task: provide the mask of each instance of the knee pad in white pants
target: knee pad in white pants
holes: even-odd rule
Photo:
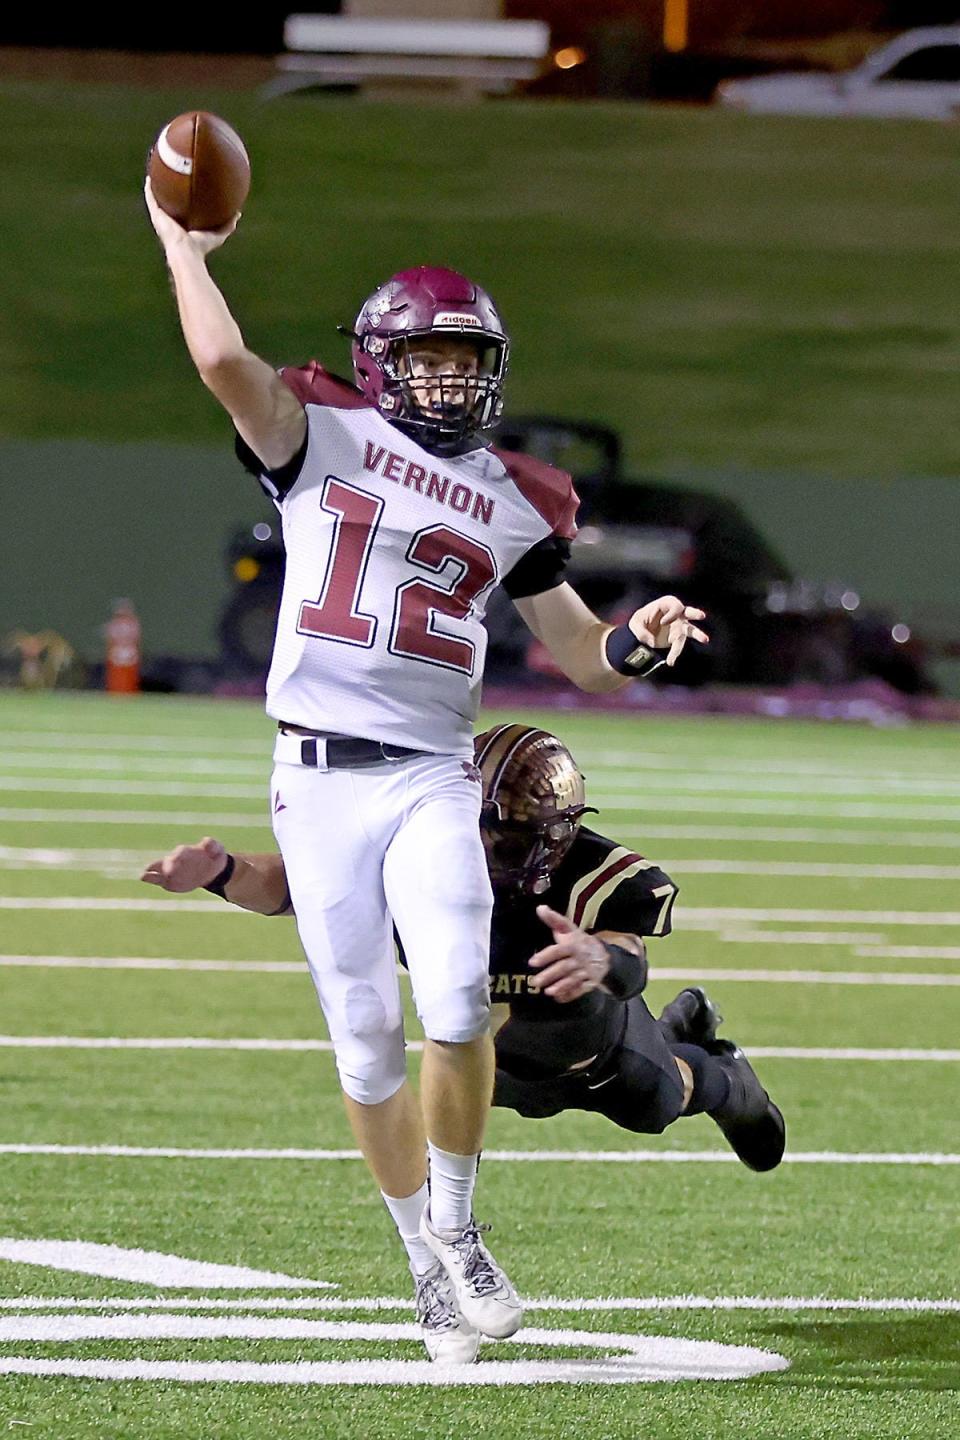
[[[353,1100],[362,1105],[376,1105],[390,1098],[402,1085],[406,1077],[405,1048],[402,1024],[382,1029],[382,1007],[373,987],[359,982],[353,991],[370,991],[369,996],[351,993],[347,997],[346,1015],[352,1028],[349,1032],[340,1031],[333,1039],[337,1069],[342,1089]],[[364,1028],[364,1012],[367,1008],[371,1028]]]
[[[465,1043],[478,1037],[488,1031],[490,1015],[489,983],[486,968],[471,981],[449,986],[442,995],[431,993],[417,995],[418,1014],[427,1037],[440,1043]]]

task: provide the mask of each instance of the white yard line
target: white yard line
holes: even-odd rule
[[[268,790],[266,772],[264,780],[257,784],[200,783],[196,781],[146,780],[123,780],[96,778],[43,778],[0,775],[0,791],[10,791],[30,795],[38,793],[155,796],[195,796],[199,798],[230,799],[255,799],[263,802]]]
[[[279,1149],[203,1148],[43,1144],[0,1144],[0,1154],[26,1156],[118,1158],[329,1162],[334,1161],[356,1161],[362,1158],[360,1150],[291,1148]],[[538,1151],[484,1150],[484,1162],[503,1161],[513,1163],[603,1163],[620,1164],[677,1163],[740,1164],[732,1150],[696,1150],[575,1151],[546,1150]],[[783,1158],[783,1164],[937,1167],[960,1165],[960,1154],[939,1152],[788,1152]]]
[[[898,911],[763,909],[732,907],[685,907],[680,908],[677,929],[732,932],[731,925],[771,922],[881,925],[886,926],[960,927],[960,911]],[[0,909],[23,910],[68,910],[158,912],[176,910],[226,915],[242,915],[246,912],[217,900],[188,900],[180,898],[134,899],[115,897],[0,897]],[[774,941],[779,937],[771,931],[769,938]]]
[[[247,1052],[294,1053],[331,1053],[334,1047],[329,1040],[246,1037],[133,1037],[0,1035],[0,1049],[41,1049],[78,1050]],[[750,1056],[759,1058],[805,1060],[960,1063],[960,1050],[928,1048],[788,1047],[750,1046]],[[424,1042],[409,1041],[406,1047],[409,1052],[422,1052]]]
[[[750,1056],[756,1058],[872,1062],[960,1062],[960,1049],[919,1048],[801,1047],[778,1047],[750,1046]]]
[[[204,807],[188,811],[159,809],[147,811],[106,810],[42,808],[19,808],[1,807],[0,822],[11,823],[47,823],[72,825],[101,824],[118,824],[156,827],[161,826],[196,827],[199,834],[211,833],[220,828],[248,827],[270,829],[268,815],[250,812],[211,814]]]
[[[285,962],[182,959],[163,957],[105,956],[84,957],[56,955],[29,956],[0,954],[0,968],[34,968],[198,972],[307,975],[306,962]]]
[[[49,751],[54,756],[62,750],[72,753],[84,750],[126,750],[193,751],[219,758],[225,753],[236,753],[261,757],[269,765],[274,731],[266,729],[263,740],[220,736],[178,736],[162,734],[135,735],[119,733],[38,730],[7,730],[0,732],[0,740],[5,748],[32,750],[40,749]]]
[[[859,972],[687,966],[673,967],[656,966],[651,979],[680,981],[721,980],[726,982],[918,987],[960,987],[960,974],[868,971]],[[0,954],[0,968],[15,968],[153,971],[307,975],[305,962],[287,962],[181,959],[170,957],[27,955]],[[940,947],[942,954],[938,956],[937,947],[930,947],[934,958],[960,959],[960,947]],[[862,947],[866,952],[883,956],[896,951],[898,947]],[[911,959],[915,950],[925,954],[922,947],[902,947]]]
[[[856,953],[861,957],[887,958],[960,960],[960,946],[896,946],[880,944],[876,945],[868,943],[858,948]]]
[[[782,970],[706,967],[656,967],[650,972],[653,980],[713,981],[718,980],[741,983],[810,984],[855,986],[954,987],[960,986],[960,974],[892,972],[850,972],[823,970]]]
[[[60,750],[55,753],[19,752],[0,748],[0,767],[7,769],[41,770],[49,773],[68,770],[89,772],[121,772],[129,778],[139,778],[151,774],[218,774],[257,778],[265,775],[269,766],[268,748],[259,760],[190,759],[183,757],[148,757],[136,755],[81,754]]]
[[[680,812],[803,816],[824,819],[882,818],[894,820],[938,820],[956,825],[960,820],[960,806],[904,806],[854,802],[802,803],[732,797],[653,796],[645,794],[635,797],[591,791],[590,798],[600,809],[673,813]],[[203,823],[208,826],[251,823],[251,816],[207,816],[202,812],[148,811],[99,811],[6,807],[0,810],[0,820],[10,821],[92,823]],[[267,787],[207,787],[205,791],[192,786],[164,790],[144,785],[134,789],[114,792],[146,795],[177,794],[198,795],[228,794],[243,799],[249,790],[252,799],[265,795]],[[93,793],[110,793],[114,782],[93,785]],[[63,785],[50,784],[50,790],[63,791],[80,782]],[[41,787],[18,784],[17,790],[24,792]],[[645,835],[652,834],[652,827],[640,827]]]
[[[152,852],[146,849],[87,847],[26,847],[0,846],[0,865],[9,868],[77,868],[81,869],[96,868],[103,865],[125,865],[135,866],[152,858]]]
[[[779,758],[755,758],[739,752],[711,752],[710,756],[691,755],[689,745],[673,750],[652,751],[640,743],[633,749],[616,750],[596,749],[589,742],[577,741],[571,746],[583,770],[589,766],[588,782],[594,770],[610,769],[619,774],[649,770],[661,773],[674,770],[687,774],[741,774],[808,775],[824,777],[859,775],[866,780],[900,778],[907,780],[928,778],[933,768],[950,766],[949,749],[910,750],[909,758],[899,751],[897,757],[899,764],[883,765],[883,757],[879,755],[864,756],[862,751],[847,750],[841,758],[828,762],[818,758],[806,759],[785,751]],[[841,753],[841,747],[835,743],[843,737],[834,731],[831,736],[835,753]],[[910,764],[902,763],[907,757]]]
[[[960,1313],[960,1298],[931,1299],[918,1297],[861,1298],[675,1295],[671,1296],[572,1298],[550,1296],[524,1299],[524,1310],[551,1313],[577,1312],[736,1311],[830,1311],[851,1312]],[[101,1299],[38,1295],[0,1298],[0,1311],[187,1311],[231,1312],[283,1311],[292,1313],[409,1311],[411,1297],[302,1297],[279,1295],[254,1298],[202,1297],[106,1297]]]
[[[850,766],[832,771],[804,771],[774,763],[745,766],[740,768],[691,766],[675,762],[640,774],[620,766],[590,765],[590,780],[604,782],[615,780],[618,789],[654,790],[673,787],[681,790],[771,792],[804,795],[903,793],[916,796],[952,794],[960,797],[960,780],[932,779],[928,770],[914,774],[907,772],[866,773]],[[84,771],[91,774],[121,772],[131,779],[151,774],[220,774],[256,778],[265,774],[269,767],[269,742],[252,759],[192,758],[156,755],[84,753],[69,749],[21,751],[0,746],[0,769],[50,771]],[[825,782],[819,786],[809,776]]]
[[[628,770],[602,770],[591,767],[588,778],[591,790],[613,787],[618,793],[631,792],[647,794],[663,790],[703,793],[778,794],[816,797],[842,795],[877,796],[892,800],[902,797],[960,797],[960,782],[930,773],[912,778],[870,777],[853,772],[815,778],[792,776],[786,765],[777,775],[764,776],[745,770],[735,774],[708,774],[679,771],[632,773]]]
[[[705,874],[833,879],[921,880],[960,882],[960,866],[918,864],[892,865],[864,863],[787,861],[762,861],[747,859],[727,859],[665,858],[657,856],[657,864],[680,879],[685,874]]]
[[[88,809],[1,807],[0,822],[26,823],[165,825],[201,826],[208,833],[219,827],[256,826],[268,827],[268,821],[250,813],[210,813],[203,808],[185,811],[158,809],[148,811]],[[833,819],[853,818],[853,811],[848,809],[833,815],[823,813],[823,827],[801,830],[779,827],[773,831],[763,828],[642,825],[616,826],[616,833],[623,838],[730,838],[748,841],[752,839],[786,843],[858,844],[861,840],[861,831],[837,831],[828,822]],[[933,848],[960,845],[960,831],[955,830],[917,834],[888,831],[881,835],[864,831],[863,844],[899,846],[902,838],[904,844]],[[641,798],[618,807],[634,810],[657,811],[714,809],[728,812],[743,808],[726,801],[698,803],[684,799],[683,804],[649,804]],[[760,813],[805,813],[775,804]],[[898,812],[892,818],[910,819],[918,817]],[[952,818],[935,812],[922,818]],[[607,808],[618,808],[617,796]]]
[[[887,939],[884,935],[863,931],[826,931],[744,930],[732,929],[718,936],[722,943],[748,944],[824,946],[858,946],[862,944],[882,944]]]
[[[333,1053],[332,1041],[319,1039],[276,1039],[252,1037],[128,1037],[0,1035],[0,1049],[114,1050],[133,1051],[180,1051],[310,1053]],[[422,1051],[422,1042],[414,1041],[407,1044],[407,1051]]]
[[[866,779],[928,779],[932,767],[948,768],[951,759],[947,748],[911,749],[908,766],[903,765],[904,754],[891,748],[886,753],[900,763],[885,766],[883,753],[864,754],[861,748],[852,746],[832,762],[802,758],[784,750],[783,758],[756,759],[737,751],[711,753],[710,757],[691,759],[687,751],[671,750],[652,751],[639,743],[639,724],[637,745],[623,750],[597,749],[585,741],[572,742],[574,751],[583,768],[611,769],[618,773],[647,769],[657,772],[673,769],[685,774],[696,772],[728,774],[742,771],[747,777],[760,773],[848,777],[859,773]],[[265,725],[263,738],[216,735],[110,733],[99,731],[44,729],[40,723],[33,729],[5,729],[0,734],[2,751],[48,751],[53,755],[86,751],[127,751],[192,752],[218,760],[231,754],[251,756],[269,761],[273,730]],[[834,738],[841,742],[845,737],[838,733]]]
[[[620,791],[604,791],[598,787],[590,787],[589,801],[604,810],[619,810],[674,813],[678,812],[799,816],[845,820],[856,818],[960,822],[960,806],[952,803],[924,805],[833,800],[805,802],[731,796],[654,795],[642,790],[635,795],[625,795]]]
[[[642,844],[650,840],[681,840],[747,843],[869,847],[938,849],[943,848],[960,848],[960,831],[935,831],[915,832],[886,829],[875,831],[860,829],[845,830],[826,825],[814,827],[777,827],[742,825],[725,826],[667,825],[654,823],[649,825],[617,825],[617,837],[624,840],[637,840]]]
[[[20,1265],[28,1264],[63,1271],[86,1274],[131,1283],[170,1288],[251,1290],[261,1288],[296,1289],[334,1288],[330,1283],[245,1267],[195,1260],[174,1254],[81,1241],[44,1240],[0,1237],[0,1260]]]
[[[189,900],[171,897],[163,900],[139,899],[124,899],[104,897],[0,897],[0,910],[105,911],[113,911],[155,913],[167,910],[183,912],[243,915],[249,913],[216,899],[206,900]]]
[[[850,946],[858,957],[871,958],[933,959],[960,960],[960,945],[893,945],[886,943],[886,936],[865,931],[821,931],[753,930],[731,929],[718,935],[720,943],[741,945],[756,944],[779,946]],[[925,983],[922,976],[917,983]],[[657,974],[666,973],[658,968]]]
[[[698,907],[680,905],[678,912],[677,929],[703,929],[728,928],[731,922],[761,923],[766,922],[797,923],[856,924],[867,926],[960,926],[960,911],[857,910],[828,910],[785,908]]]
[[[888,865],[865,862],[848,863],[843,862],[773,861],[746,859],[675,857],[657,857],[658,865],[682,878],[683,874],[720,874],[744,876],[773,876],[795,878],[856,879],[946,881],[960,881],[960,866],[918,864]],[[136,866],[150,857],[146,850],[99,848],[13,847],[0,845],[0,868],[25,870],[51,868],[66,870],[98,870],[104,867]]]
[[[949,750],[935,748],[911,749],[908,766],[904,768],[902,751],[889,746],[887,754],[900,762],[899,766],[885,767],[883,753],[864,754],[862,747],[851,745],[844,750],[843,757],[827,763],[817,758],[799,758],[785,750],[782,759],[755,760],[741,751],[712,752],[710,756],[691,760],[687,749],[652,751],[641,743],[641,720],[637,728],[637,744],[629,749],[598,749],[585,740],[573,743],[574,752],[583,765],[612,768],[620,772],[632,769],[663,770],[673,768],[688,774],[692,766],[707,773],[740,770],[749,775],[760,772],[848,775],[866,763],[864,773],[868,778],[928,776],[931,766],[948,766]],[[0,734],[3,749],[64,751],[101,750],[129,750],[192,751],[218,758],[229,752],[268,758],[273,734],[265,724],[263,738],[159,733],[135,734],[88,731],[75,727],[68,729],[45,729],[39,720],[33,729],[5,729]],[[839,732],[832,736],[840,750],[845,736]]]
[[[718,967],[657,967],[650,978],[660,980],[821,985],[919,987],[960,987],[960,973],[883,972],[879,971],[788,970]],[[0,955],[0,968],[16,968],[154,971],[162,972],[307,975],[305,962],[237,961],[124,956]],[[925,956],[923,947],[863,947],[860,952],[884,957],[906,952],[905,958],[913,958],[916,951]],[[960,959],[960,947],[929,947],[933,958]]]

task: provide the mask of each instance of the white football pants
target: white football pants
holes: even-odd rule
[[[492,895],[479,828],[482,789],[470,765],[455,757],[428,755],[366,767],[326,770],[277,759],[270,788],[274,832],[283,857],[301,940],[334,1046],[342,1088],[357,1102],[374,1105],[390,1097],[405,1079],[403,1020],[393,937],[394,923],[406,953],[417,1011],[427,1037],[439,1041],[463,1043],[483,1034],[489,1022],[489,944]]]

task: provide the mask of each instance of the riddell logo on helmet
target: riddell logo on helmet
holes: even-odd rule
[[[482,329],[482,322],[476,315],[458,312],[440,312],[435,315],[433,323],[434,327],[453,326],[460,328],[475,328]]]

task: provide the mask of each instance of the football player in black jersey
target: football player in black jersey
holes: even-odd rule
[[[669,935],[676,884],[653,863],[584,826],[584,781],[565,745],[545,730],[507,723],[477,737],[474,758],[485,790],[481,823],[495,899],[491,935],[491,1001],[506,1008],[506,1018],[497,1031],[494,1104],[537,1119],[575,1108],[602,1113],[628,1132],[659,1133],[681,1116],[707,1112],[717,1123],[741,1161],[755,1171],[771,1170],[781,1162],[785,1144],[784,1120],[738,1046],[715,1035],[720,1015],[700,987],[685,988],[655,1020],[641,995],[648,977],[644,937]],[[146,868],[142,879],[180,893],[202,886],[241,907],[263,914],[292,914],[280,855],[230,855],[218,841],[208,838],[195,845],[182,846]]]

